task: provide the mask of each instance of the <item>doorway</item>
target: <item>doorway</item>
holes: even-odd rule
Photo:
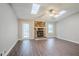
[[[23,39],[29,39],[29,25],[30,24],[27,23],[23,24],[22,28],[23,27],[22,29],[23,31],[22,30],[23,34]]]

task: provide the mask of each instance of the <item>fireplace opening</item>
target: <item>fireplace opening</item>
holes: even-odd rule
[[[37,37],[44,37],[44,33],[43,28],[38,28],[37,33]]]
[[[37,31],[37,37],[44,37],[44,35],[43,31]]]

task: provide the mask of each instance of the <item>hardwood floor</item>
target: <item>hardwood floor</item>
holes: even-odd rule
[[[77,44],[67,41],[55,38],[49,38],[46,40],[28,40],[18,41],[14,48],[12,49],[8,55],[9,56],[79,56],[79,44]]]

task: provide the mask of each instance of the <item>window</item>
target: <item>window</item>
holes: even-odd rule
[[[48,24],[48,33],[53,33],[53,24]]]

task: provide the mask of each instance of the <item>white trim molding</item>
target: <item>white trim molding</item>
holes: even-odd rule
[[[3,53],[3,56],[7,56],[12,49],[16,44],[18,41],[17,39],[16,41],[11,47],[4,55]]]
[[[55,37],[58,38],[62,40],[65,40],[71,42],[78,44],[79,44],[79,42],[78,41],[74,41],[70,40],[57,36]]]

